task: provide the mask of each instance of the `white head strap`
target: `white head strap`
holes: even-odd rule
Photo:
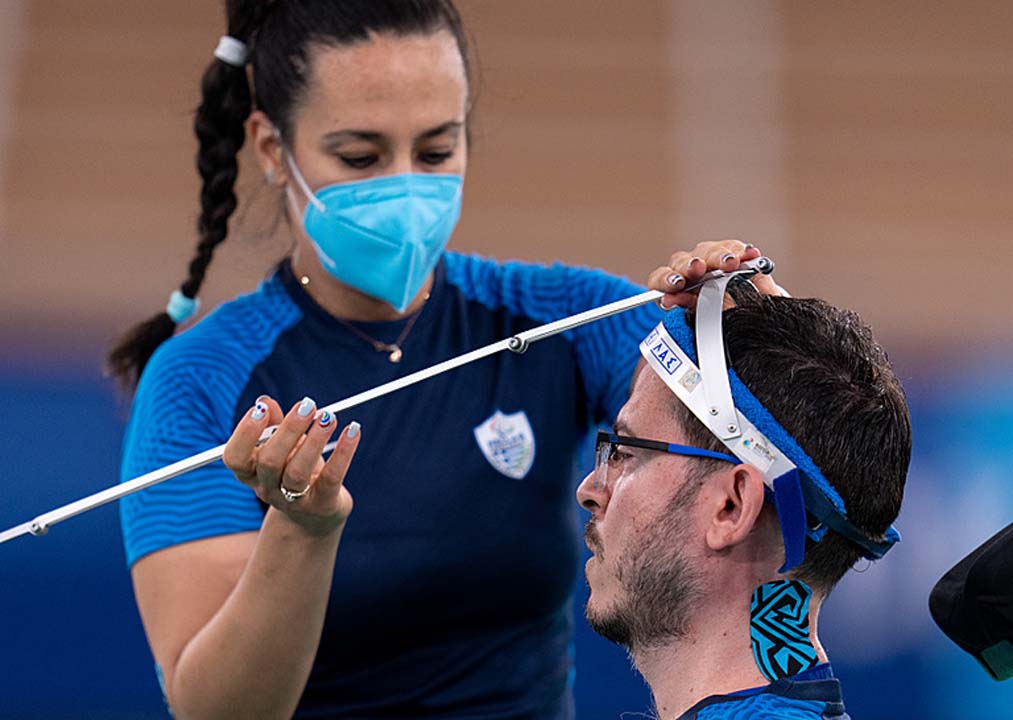
[[[739,459],[758,468],[764,476],[765,484],[772,488],[774,479],[797,467],[738,410],[733,401],[724,349],[722,329],[722,310],[723,298],[730,276],[708,281],[700,290],[696,312],[696,344],[700,362],[699,367],[671,336],[661,322],[641,344],[641,351],[647,362],[659,377],[710,431]]]
[[[699,292],[696,315],[696,340],[700,363],[701,384],[706,400],[706,410],[710,421],[705,424],[717,437],[726,442],[741,435],[741,425],[733,401],[727,370],[722,329],[722,318],[723,300],[727,286],[733,276],[726,275],[703,285]]]

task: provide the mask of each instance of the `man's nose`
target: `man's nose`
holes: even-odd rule
[[[599,485],[596,481],[596,474],[593,470],[582,481],[579,485],[576,492],[576,497],[579,504],[594,515],[599,515],[604,512],[607,506],[609,498],[607,483],[602,483]]]

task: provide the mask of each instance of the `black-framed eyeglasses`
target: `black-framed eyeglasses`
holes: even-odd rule
[[[603,488],[607,482],[609,470],[617,468],[622,459],[618,446],[625,446],[672,454],[718,460],[739,464],[741,460],[731,455],[691,446],[621,435],[600,430],[597,435],[596,448],[596,460],[593,480],[596,488]]]

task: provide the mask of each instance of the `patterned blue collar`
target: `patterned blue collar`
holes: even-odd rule
[[[781,683],[792,683],[822,680],[831,680],[835,679],[830,663],[822,663],[802,672],[771,684],[754,688],[745,689],[729,693],[729,696],[745,696],[752,695],[768,691],[774,685]]]
[[[771,705],[780,701],[803,713],[791,717],[809,717],[808,711],[812,711],[814,718],[828,717],[843,720],[848,718],[844,708],[840,684],[834,675],[830,663],[824,663],[796,675],[782,679],[765,686],[740,690],[729,694],[709,696],[701,700],[680,716],[677,720],[699,720],[715,718],[748,716],[750,709],[758,700],[769,699],[764,705]],[[718,706],[727,705],[727,709]]]

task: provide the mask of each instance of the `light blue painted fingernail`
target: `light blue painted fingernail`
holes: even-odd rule
[[[315,409],[315,403],[310,397],[304,397],[298,406],[297,413],[300,417],[308,417]]]
[[[361,429],[361,425],[356,421],[350,423],[348,429],[347,436],[350,440],[356,438],[359,434]]]
[[[250,417],[254,421],[259,421],[263,419],[267,414],[268,410],[267,405],[261,402],[257,402],[255,405]]]
[[[331,425],[335,417],[328,411],[324,410],[318,413],[317,416],[318,424],[322,427],[327,427]]]

